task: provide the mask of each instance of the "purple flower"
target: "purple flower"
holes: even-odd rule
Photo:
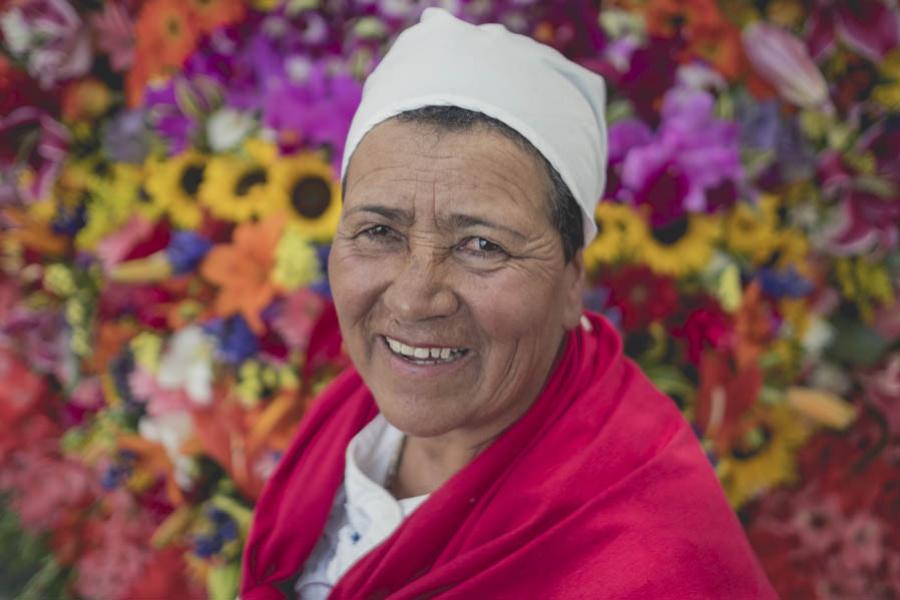
[[[741,142],[745,148],[769,153],[768,165],[758,177],[756,183],[767,189],[771,189],[786,182],[794,182],[812,175],[815,164],[815,153],[806,141],[796,120],[783,118],[778,101],[774,99],[758,102],[743,97],[738,103],[736,116],[740,126]]]
[[[169,155],[179,154],[190,147],[199,130],[199,126],[195,117],[188,116],[183,105],[185,96],[193,92],[188,90],[189,84],[181,78],[176,77],[161,85],[149,85],[145,92],[144,100],[152,127],[168,144]],[[181,91],[182,102],[179,102],[179,91]]]
[[[611,163],[617,164],[621,159],[621,187],[616,193],[617,199],[639,205],[651,206],[651,223],[655,226],[663,226],[683,216],[685,212],[712,212],[735,201],[744,175],[739,152],[739,130],[736,123],[720,120],[714,116],[714,99],[708,92],[677,86],[666,94],[661,111],[662,121],[655,137],[648,140],[647,132],[638,124],[627,122],[611,130]]]
[[[105,154],[112,161],[139,164],[143,163],[149,151],[149,143],[145,121],[145,115],[143,111],[123,111],[112,118],[105,127],[102,138],[102,146]]]
[[[344,73],[330,73],[326,65],[320,62],[310,65],[307,77],[300,83],[286,81],[270,90],[266,95],[263,108],[263,122],[265,126],[277,132],[279,144],[285,152],[290,152],[302,146],[328,145],[332,149],[334,162],[340,162],[344,143],[352,118],[361,98],[362,86],[354,77]]]

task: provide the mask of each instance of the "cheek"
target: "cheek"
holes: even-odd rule
[[[332,249],[329,259],[328,271],[329,283],[345,340],[353,335],[353,329],[372,309],[384,284],[381,280],[385,277],[385,271],[372,261],[357,256],[336,244]]]
[[[558,307],[551,283],[526,272],[509,272],[496,275],[490,278],[478,278],[462,286],[461,295],[487,338],[494,344],[518,342],[531,338],[541,340],[548,328],[553,328],[558,319]]]

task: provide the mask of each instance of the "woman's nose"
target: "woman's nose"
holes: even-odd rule
[[[438,257],[429,256],[427,252],[409,254],[393,280],[383,292],[383,301],[393,317],[400,321],[415,322],[450,316],[456,312],[459,306],[458,298],[449,283],[448,265]]]

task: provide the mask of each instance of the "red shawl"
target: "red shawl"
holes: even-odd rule
[[[332,591],[331,598],[635,598],[775,598],[698,442],[672,401],[657,391],[635,365],[623,357],[619,335],[604,319],[591,315],[592,331],[578,330],[570,334],[564,356],[531,409],[474,460],[434,493],[384,542],[355,564]],[[259,500],[244,557],[241,600],[272,600],[293,596],[293,583],[322,532],[335,495],[344,475],[344,451],[350,439],[378,413],[372,397],[357,373],[351,368],[332,383],[305,417],[294,440]]]

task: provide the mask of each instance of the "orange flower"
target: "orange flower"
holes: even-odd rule
[[[144,84],[156,77],[166,76],[181,67],[183,62],[195,48],[201,33],[192,22],[192,11],[177,0],[152,0],[143,6],[135,26],[137,46],[135,63],[134,67],[139,75],[129,81],[129,99],[133,102],[137,87],[143,88],[141,80]]]
[[[715,0],[650,0],[646,8],[647,31],[653,35],[668,38],[680,36],[686,44],[681,59],[684,63],[696,57],[702,58],[729,80],[734,80],[745,71],[745,60],[738,27],[724,17]]]
[[[246,9],[244,2],[240,0],[187,0],[186,4],[192,13],[200,31],[207,33],[211,32],[222,25],[234,23],[243,19]]]
[[[226,471],[240,491],[249,499],[255,500],[261,492],[265,482],[265,475],[260,469],[260,463],[268,452],[287,448],[304,409],[304,404],[294,392],[285,391],[266,405],[249,411],[245,410],[234,397],[222,397],[207,407],[194,408],[193,415],[196,437],[193,444],[184,448],[185,452],[202,453],[211,457]]]
[[[105,114],[112,102],[112,92],[109,87],[100,80],[93,77],[75,80],[64,88],[62,102],[62,114],[64,119],[68,121],[87,120],[94,120]]]
[[[175,468],[164,446],[158,442],[149,440],[135,434],[121,434],[117,440],[117,448],[133,452],[137,457],[135,472],[144,474],[151,479],[144,481],[140,481],[140,485],[147,485],[158,477],[163,477],[165,484],[166,497],[175,506],[183,504],[185,500],[183,493],[177,484],[175,477]]]
[[[20,244],[25,248],[35,251],[50,257],[62,256],[67,250],[70,244],[67,238],[53,232],[52,227],[49,221],[32,215],[23,209],[8,208],[0,214],[0,219],[4,220],[12,225],[4,233],[5,241]]]
[[[746,368],[754,364],[770,345],[774,334],[772,309],[768,302],[763,298],[762,289],[757,279],[746,288],[740,307],[735,315],[735,356],[740,368]]]
[[[241,314],[254,332],[260,333],[265,329],[260,314],[279,290],[271,276],[275,260],[274,253],[285,225],[283,215],[273,215],[257,223],[247,222],[236,226],[231,244],[218,245],[208,253],[201,266],[201,275],[220,288],[214,306],[216,313],[223,317]]]

